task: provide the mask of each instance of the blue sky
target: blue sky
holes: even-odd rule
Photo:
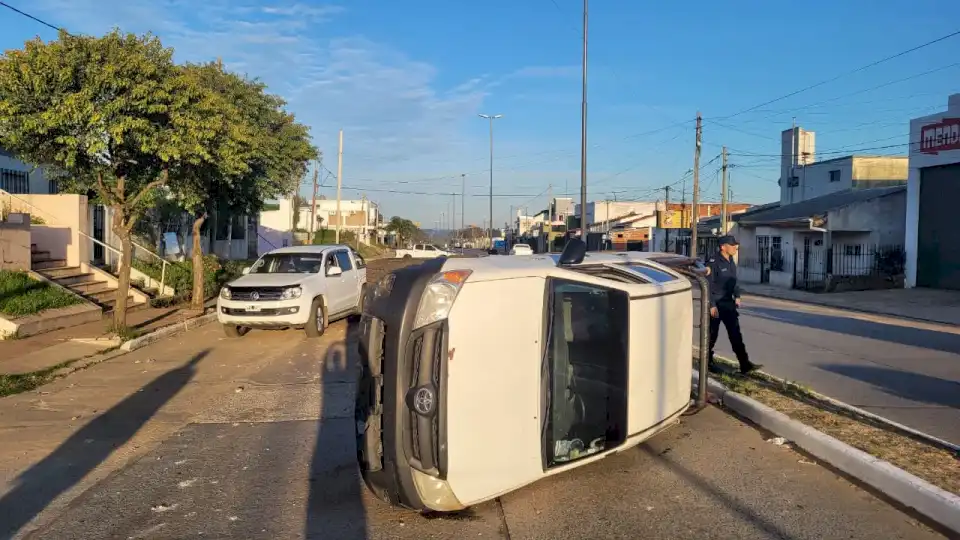
[[[344,198],[359,198],[361,194],[381,203],[385,214],[412,217],[430,228],[451,205],[451,191],[460,192],[461,174],[466,174],[466,222],[480,224],[487,214],[488,166],[488,125],[477,113],[504,114],[495,124],[495,222],[507,221],[510,205],[543,208],[547,190],[576,192],[579,186],[581,10],[580,0],[394,1],[355,0],[339,3],[299,0],[9,0],[12,5],[73,32],[100,34],[115,26],[127,31],[156,33],[181,61],[222,59],[228,68],[262,78],[312,130],[315,142],[326,154],[325,167],[336,172],[337,129],[344,128]],[[610,0],[591,4],[590,23],[588,171],[590,199],[657,199],[653,189],[677,182],[692,165],[694,135],[692,119],[699,109],[705,118],[703,164],[718,154],[722,145],[729,146],[734,200],[755,203],[777,199],[779,133],[793,121],[817,133],[817,154],[828,158],[856,148],[872,154],[905,154],[909,119],[944,109],[948,93],[960,92],[960,36],[733,118],[727,116],[959,29],[960,3],[937,0],[810,1],[802,3],[747,1],[724,3],[697,0],[662,3]],[[15,48],[36,35],[51,40],[55,32],[8,10],[0,10],[0,47]],[[720,200],[716,169],[711,163],[701,174],[705,201]],[[335,180],[325,173],[324,196],[335,197]]]

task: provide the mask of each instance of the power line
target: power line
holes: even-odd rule
[[[853,74],[858,73],[881,64],[951,38],[960,35],[960,30],[958,30],[909,49],[905,50],[836,76],[805,87],[776,98],[748,108],[727,116],[721,117],[720,119],[728,119],[760,108],[773,103],[780,101],[807,91],[830,83]]]
[[[50,28],[57,31],[65,31],[64,29],[21,10],[6,3],[7,2],[0,1],[0,6],[4,7],[18,14]]]

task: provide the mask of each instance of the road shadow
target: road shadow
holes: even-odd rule
[[[837,374],[869,384],[888,394],[915,402],[960,409],[960,382],[939,378],[918,373],[899,370],[885,367],[869,365],[837,364],[815,364],[818,369]]]
[[[741,310],[742,314],[776,322],[849,335],[915,347],[951,353],[960,354],[960,334],[955,334],[905,326],[896,325],[818,313],[810,313],[758,306],[744,306]]]
[[[59,496],[69,490],[131,439],[149,419],[184,388],[194,378],[197,364],[210,353],[207,349],[198,353],[183,365],[161,375],[101,415],[89,422],[45,458],[28,469],[17,478],[18,485],[0,499],[0,538],[10,538],[26,525]]]
[[[679,477],[712,500],[727,508],[736,515],[741,516],[757,529],[764,532],[772,538],[778,538],[784,540],[792,540],[794,537],[776,523],[766,518],[749,506],[727,492],[676,462],[664,457],[664,452],[657,452],[647,444],[641,444],[638,448],[642,452],[648,455],[652,460]]]
[[[310,467],[308,502],[304,535],[308,539],[366,540],[368,536],[366,511],[362,496],[362,482],[357,464],[356,443],[357,426],[354,417],[354,394],[358,375],[357,324],[350,323],[345,340],[329,345],[321,370],[321,411],[313,455]]]

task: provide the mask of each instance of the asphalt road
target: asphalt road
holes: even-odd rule
[[[799,382],[821,393],[960,445],[960,328],[901,320],[759,297],[744,297],[741,312],[741,322],[748,351],[753,361],[765,364],[764,371],[776,376]],[[723,328],[716,349],[718,354],[734,358]]]
[[[767,442],[765,435],[711,406],[638,448],[571,472],[554,476],[458,515],[431,519],[389,507],[371,497],[359,480],[355,463],[353,408],[355,348],[345,322],[339,322],[320,340],[308,340],[298,331],[254,331],[240,339],[226,340],[213,324],[101,364],[45,387],[42,394],[14,396],[0,402],[0,539],[23,524],[24,538],[50,540],[214,538],[259,539],[327,538],[336,540],[450,538],[552,539],[557,538],[924,539],[941,537],[883,502],[790,449]]]

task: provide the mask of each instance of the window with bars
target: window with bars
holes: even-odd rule
[[[26,194],[30,193],[29,177],[29,173],[25,171],[21,171],[6,169],[0,169],[0,189],[13,194]]]

